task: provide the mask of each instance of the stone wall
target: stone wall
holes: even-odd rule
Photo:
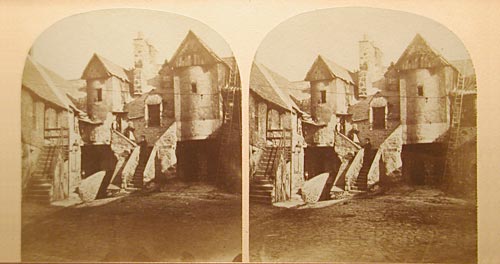
[[[22,188],[26,187],[31,174],[34,170],[40,154],[44,145],[44,111],[45,106],[43,102],[35,100],[32,96],[30,92],[25,89],[21,89],[21,130],[22,152]]]
[[[335,131],[335,145],[334,149],[341,162],[340,166],[335,179],[332,189],[336,187],[345,188],[346,183],[352,180],[345,177],[352,177],[352,175],[347,175],[347,171],[352,163],[354,158],[360,149],[360,146],[355,143],[351,140],[342,134]]]
[[[448,67],[439,67],[430,69],[420,69],[408,70],[400,73],[400,77],[401,122],[403,125],[403,141],[405,144],[428,143],[433,143],[443,135],[448,130],[450,118],[450,104],[448,96],[448,92],[455,86],[456,78],[456,74],[452,68]],[[418,87],[421,86],[423,91],[423,95],[418,95]]]
[[[116,183],[115,179],[119,172],[127,174],[132,173],[129,171],[125,171],[125,167],[127,164],[128,160],[135,148],[137,148],[137,144],[131,141],[122,134],[116,131],[112,131],[111,136],[111,143],[110,147],[114,154],[117,159],[117,163],[110,182],[112,183]],[[126,179],[129,179],[130,175],[127,175]],[[123,182],[119,181],[122,185],[123,185]],[[130,162],[133,163],[133,161]],[[135,172],[135,166],[134,169]],[[133,176],[133,171],[132,174]]]
[[[221,124],[222,108],[222,102],[219,87],[217,69],[216,64],[213,65],[193,66],[178,68],[174,68],[175,111],[177,126],[177,136],[181,141],[186,140],[199,140],[207,138],[220,128]]]
[[[130,156],[124,166],[122,172],[122,188],[126,188],[128,183],[132,178],[135,172],[137,166],[139,162],[140,147],[138,146],[133,149],[133,150]]]
[[[257,146],[261,148],[265,147],[266,143],[266,126],[267,122],[266,122],[268,106],[264,101],[257,97],[252,95],[249,98],[249,127],[250,145]]]
[[[401,126],[398,126],[392,133],[379,147],[379,151],[381,154],[381,159],[383,163],[384,178],[383,181],[394,182],[400,181],[401,179],[402,160],[401,156],[403,144],[403,131]]]
[[[319,146],[333,146],[334,141],[334,137],[333,133],[336,122],[335,114],[337,110],[337,104],[338,100],[336,94],[338,89],[341,89],[337,87],[341,82],[337,82],[334,80],[329,80],[325,81],[311,81],[311,117],[319,124],[325,125],[325,127],[317,128],[315,130],[314,136],[312,137],[313,141],[307,143]],[[326,91],[326,102],[321,102],[321,91]]]
[[[368,172],[367,177],[367,182],[368,186],[372,186],[379,182],[381,177],[380,172],[381,154],[381,150],[379,149],[376,153]]]
[[[360,149],[355,156],[350,165],[349,165],[345,174],[345,191],[349,191],[356,181],[360,171],[363,165],[364,149]]]
[[[177,164],[176,149],[177,144],[176,127],[176,122],[174,122],[155,143],[152,151],[146,165],[144,173],[144,182],[146,183],[151,181],[155,178],[156,172],[156,168],[155,163],[158,158],[161,165],[161,173],[165,175],[169,169]]]

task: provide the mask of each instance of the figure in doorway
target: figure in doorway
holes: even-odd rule
[[[134,133],[135,129],[132,121],[131,121],[127,123],[129,124],[128,125],[126,129],[125,127],[124,134],[126,137],[134,142],[136,141],[136,139]]]
[[[359,131],[356,124],[353,124],[351,129],[348,131],[347,136],[350,139],[354,142],[360,144],[359,138],[358,137]]]
[[[372,146],[371,142],[369,138],[366,138],[365,140],[365,144],[363,145],[364,151],[364,155],[365,159],[372,156]]]
[[[140,160],[143,161],[147,160],[148,156],[148,152],[147,147],[148,149],[148,143],[146,139],[145,135],[142,135],[139,143],[140,149]]]

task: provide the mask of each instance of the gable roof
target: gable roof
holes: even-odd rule
[[[86,87],[85,80],[77,79],[79,80],[67,80],[63,78],[53,71],[47,68],[42,65],[40,65],[44,70],[60,91],[66,94],[66,96],[71,98],[78,99],[85,98],[87,94],[81,89]]]
[[[293,88],[293,84],[285,78],[278,74],[272,71],[263,65],[255,61],[252,66],[251,72],[250,85],[250,90],[254,92],[258,95],[263,99],[276,105],[291,112],[292,108],[300,111],[300,109],[297,105],[292,99],[290,95],[287,90]]]
[[[34,61],[29,55],[26,60],[25,67],[23,73],[22,86],[29,90],[41,98],[59,107],[67,109],[71,106],[72,108],[77,109],[74,105],[64,93],[65,88],[64,86],[70,85],[68,81],[64,80],[63,78]]]
[[[450,66],[457,70],[454,66],[447,61],[441,54],[430,46],[427,42],[421,35],[417,33],[395,64],[397,69],[402,69],[407,61],[407,59],[412,59],[413,55],[419,56],[424,53],[433,56],[433,61],[420,62],[418,63],[422,64],[417,67],[424,68],[422,67],[446,66]]]
[[[309,77],[313,69],[318,63],[321,64],[325,65],[330,75],[335,78],[339,78],[343,80],[348,83],[355,84],[352,78],[352,73],[343,67],[339,65],[332,61],[325,58],[321,55],[318,55],[318,56],[309,70],[306,76],[305,80],[309,80],[310,78]]]
[[[122,67],[103,57],[95,53],[94,54],[87,65],[83,73],[81,78],[83,79],[87,79],[86,76],[88,75],[88,71],[90,67],[94,62],[98,63],[103,67],[106,72],[107,76],[114,76],[125,82],[130,82],[130,81],[127,74],[125,69]]]
[[[170,60],[168,61],[173,62],[177,59],[177,58],[182,50],[182,49],[190,39],[193,39],[200,44],[200,45],[204,50],[208,52],[211,57],[217,62],[222,63],[228,67],[230,68],[230,66],[222,59],[206,44],[191,30],[189,30],[189,31],[184,39],[178,47],[177,49]]]

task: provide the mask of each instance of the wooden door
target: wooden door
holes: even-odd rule
[[[385,107],[373,107],[373,128],[376,129],[385,129]]]
[[[149,118],[148,125],[151,126],[160,126],[160,104],[156,104],[152,105],[148,105],[148,112]]]

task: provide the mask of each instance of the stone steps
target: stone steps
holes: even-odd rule
[[[23,200],[29,201],[33,201],[41,203],[50,203],[52,198],[52,193],[53,189],[50,171],[46,171],[50,168],[55,157],[54,156],[56,148],[55,146],[45,146],[39,156],[36,165],[34,172],[33,172],[26,188],[23,192]]]
[[[265,204],[272,205],[272,197],[269,195],[249,194],[250,202],[255,203],[260,203]]]
[[[368,176],[369,170],[372,164],[375,155],[369,155],[368,157],[367,155],[363,161],[362,167],[355,182],[354,186],[351,186],[351,190],[366,191],[368,188]]]
[[[272,175],[270,175],[270,171],[272,167],[272,162],[274,162],[277,152],[276,147],[270,146],[266,147],[266,148],[261,156],[252,180],[250,184],[250,201],[259,203],[268,204],[272,204],[273,183],[270,179]]]

